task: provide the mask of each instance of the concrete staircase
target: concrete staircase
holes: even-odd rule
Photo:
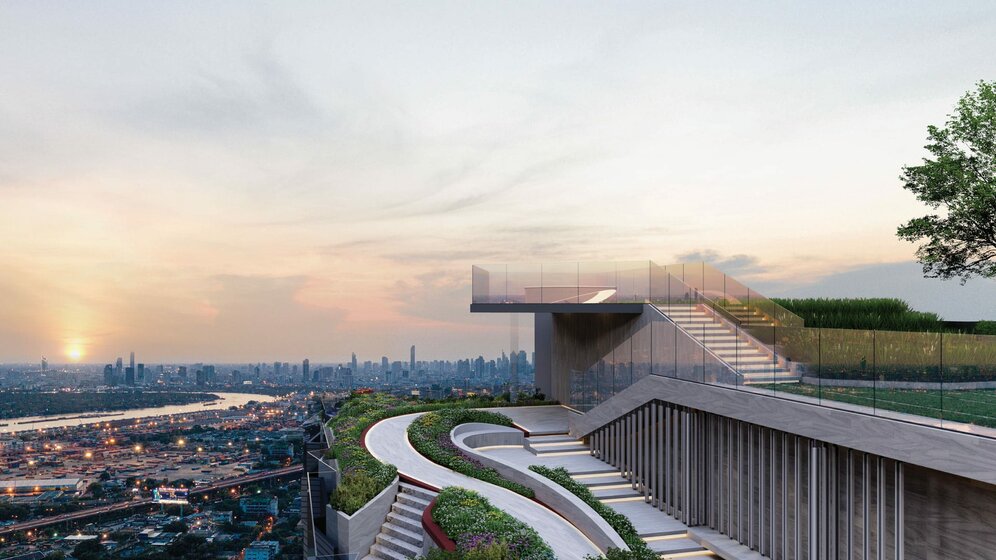
[[[401,560],[418,557],[422,554],[425,536],[421,520],[424,511],[437,494],[428,490],[402,482],[391,511],[383,524],[369,553],[363,560]]]
[[[537,456],[545,456],[549,457],[575,455],[585,455],[589,454],[589,447],[582,441],[564,434],[558,434],[538,435],[525,438],[524,446],[526,450]]]
[[[699,342],[736,370],[742,376],[743,384],[798,383],[801,377],[776,362],[770,350],[742,332],[738,332],[728,323],[720,319],[710,307],[700,304],[660,306],[658,309]],[[752,320],[751,325],[760,325],[760,319]],[[744,307],[743,313],[756,313]]]
[[[688,538],[688,527],[647,503],[641,490],[634,489],[619,470],[591,456],[587,446],[581,441],[563,433],[530,437],[526,439],[526,449],[539,457],[546,458],[565,456],[562,463],[574,479],[589,488],[595,497],[616,511],[628,517],[636,528],[640,537],[663,559],[690,558],[716,558],[710,551]],[[591,468],[594,461],[605,467]],[[586,455],[583,459],[571,455]]]

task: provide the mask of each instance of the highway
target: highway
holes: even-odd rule
[[[27,531],[65,522],[76,521],[94,516],[153,505],[152,498],[145,498],[63,514],[37,519],[0,528],[0,536],[14,533]],[[303,472],[303,466],[299,464],[278,469],[232,478],[220,480],[214,483],[194,488],[190,491],[191,495],[204,493],[241,485],[271,478],[275,478]]]

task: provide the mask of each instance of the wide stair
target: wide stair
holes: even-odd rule
[[[739,332],[727,322],[719,318],[710,307],[700,304],[662,306],[658,309],[691,336],[725,362],[741,376],[743,384],[798,383],[801,377],[776,362],[770,350],[759,343],[742,331]],[[760,324],[761,318],[755,318],[750,324],[755,326]],[[756,313],[745,308],[742,313]]]
[[[642,493],[634,489],[619,470],[591,456],[588,446],[582,441],[571,437],[566,433],[527,437],[524,447],[540,459],[550,460],[556,463],[543,462],[549,466],[564,466],[573,478],[590,489],[596,498],[618,512],[628,517],[636,528],[640,537],[663,559],[692,558],[715,558],[714,554],[688,538],[687,526],[646,503]]]
[[[403,482],[399,486],[399,491],[388,515],[368,555],[363,559],[394,560],[401,560],[418,557],[422,554],[425,536],[421,521],[423,513],[437,493]]]

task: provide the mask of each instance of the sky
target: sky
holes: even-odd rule
[[[134,349],[142,361],[311,361],[403,357],[415,343],[422,359],[493,355],[510,344],[509,317],[469,314],[471,267],[475,263],[651,259],[663,263],[706,258],[769,295],[877,295],[916,288],[916,305],[956,320],[996,319],[996,282],[921,280],[913,245],[895,239],[896,226],[926,211],[897,179],[902,167],[923,158],[927,124],[942,124],[959,96],[981,79],[996,79],[996,5],[991,2],[377,2],[78,2],[12,1],[0,5],[0,362],[79,359],[103,364]],[[519,327],[523,348],[531,347],[528,319]]]

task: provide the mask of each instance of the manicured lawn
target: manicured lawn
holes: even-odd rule
[[[960,390],[956,391],[860,388],[822,387],[810,384],[780,384],[774,387],[767,386],[777,391],[866,406],[946,420],[969,423],[996,428],[996,390]]]

